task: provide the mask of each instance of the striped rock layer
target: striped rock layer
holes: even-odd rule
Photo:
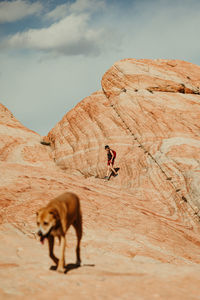
[[[1,168],[0,183],[1,198],[0,205],[0,237],[3,242],[0,245],[0,298],[5,299],[72,299],[148,299],[198,299],[200,279],[200,233],[199,216],[200,202],[199,192],[200,170],[199,166],[200,148],[200,67],[192,64],[176,60],[143,60],[127,59],[115,63],[102,77],[102,89],[83,100],[73,109],[43,138],[21,125],[4,106],[0,106],[0,164]],[[70,271],[64,276],[48,270],[51,263],[48,254],[47,243],[43,248],[36,239],[35,212],[51,199],[66,190],[75,192],[80,196],[83,215],[84,233],[82,243],[82,267]],[[117,153],[116,166],[120,167],[119,175],[108,182],[102,180],[106,172],[106,155],[104,147],[108,143]],[[66,263],[74,263],[76,238],[72,228],[67,235]]]

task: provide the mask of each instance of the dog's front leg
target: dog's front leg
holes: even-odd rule
[[[65,236],[61,236],[60,251],[61,249],[60,254],[60,259],[59,259],[57,271],[62,272],[66,271],[65,270],[64,268],[65,264],[65,249],[66,243]]]
[[[58,265],[58,258],[54,255],[53,251],[54,245],[54,236],[50,235],[48,238],[49,251],[49,255],[51,259],[55,262],[56,265]]]

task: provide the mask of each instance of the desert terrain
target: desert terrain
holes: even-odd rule
[[[200,299],[200,121],[200,66],[177,60],[147,60],[126,59],[116,62],[102,77],[101,89],[81,101],[59,121],[44,138],[22,125],[5,106],[0,105],[0,241],[0,299],[127,299],[144,300],[159,299],[192,300]],[[36,211],[50,200],[65,191],[72,191],[80,197],[83,216],[83,224],[84,232],[81,246],[82,266],[78,268],[74,266],[76,237],[72,227],[67,234],[66,265],[65,275],[49,269],[52,263],[48,255],[48,244],[41,245],[37,236],[35,217]],[[105,177],[107,160],[104,146],[107,144],[117,152],[115,165],[120,168],[119,175],[106,182],[101,178]]]

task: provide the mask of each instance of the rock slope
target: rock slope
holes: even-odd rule
[[[62,169],[80,173],[87,177],[95,176],[102,178],[105,174],[105,157],[104,144],[110,144],[117,152],[117,163],[121,168],[120,176],[115,180],[115,184],[125,189],[131,189],[143,199],[146,190],[153,191],[146,194],[150,197],[155,194],[156,198],[161,196],[161,188],[164,193],[179,191],[179,195],[191,206],[194,212],[198,213],[200,204],[199,200],[200,196],[199,191],[200,178],[199,174],[200,144],[200,67],[182,61],[156,60],[141,60],[127,59],[118,62],[107,71],[102,80],[102,91],[93,94],[82,101],[59,122],[48,135],[53,147],[53,154],[56,162]]]
[[[1,199],[1,218],[0,235],[3,242],[0,246],[0,298],[7,299],[69,299],[163,299],[199,299],[200,269],[199,183],[200,177],[199,167],[200,129],[199,121],[200,113],[200,67],[177,60],[143,60],[128,59],[115,63],[102,77],[102,89],[83,100],[60,121],[43,140],[45,144],[41,144],[41,137],[21,125],[4,106],[0,106],[0,136],[1,142],[0,163],[2,171],[0,179]],[[35,227],[35,211],[48,202],[51,198],[66,190],[74,191],[80,196],[84,219],[84,235],[82,243],[82,254],[83,266],[64,275],[47,270],[51,264],[47,252],[47,244],[42,248],[36,240]],[[107,182],[101,180],[106,170],[105,144],[109,144],[117,153],[116,165],[120,167],[119,176]],[[75,233],[71,229],[67,236],[66,263],[74,262]]]

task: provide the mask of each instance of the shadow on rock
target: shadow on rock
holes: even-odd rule
[[[76,269],[82,266],[79,264],[69,263],[71,264],[67,264],[65,267],[65,272],[64,273],[66,274],[70,271],[74,269]]]
[[[68,264],[64,267],[65,269],[64,273],[66,274],[70,271],[74,269],[76,269],[80,267],[85,267],[83,266],[88,267],[95,267],[95,264],[85,264],[81,265],[79,264],[72,263]],[[55,271],[57,268],[57,266],[51,266],[50,269],[51,270]]]

